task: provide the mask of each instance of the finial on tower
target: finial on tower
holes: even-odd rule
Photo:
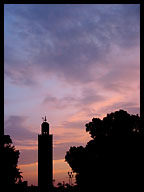
[[[44,117],[46,118],[42,117],[43,121],[47,122],[45,121],[47,121],[46,116]]]
[[[41,125],[41,131],[42,135],[46,134],[49,135],[49,123],[47,122],[46,115],[44,119],[44,117],[42,117],[43,121]]]

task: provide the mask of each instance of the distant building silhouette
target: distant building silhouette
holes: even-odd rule
[[[53,184],[53,149],[53,144],[52,146],[53,139],[53,135],[50,135],[49,132],[49,124],[47,123],[46,116],[42,124],[41,125],[41,133],[42,134],[38,135],[38,185],[40,189],[45,189],[43,190],[51,189]]]

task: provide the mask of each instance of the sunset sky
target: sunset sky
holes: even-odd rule
[[[126,110],[131,114],[140,114],[140,6],[137,4],[72,4],[6,4],[4,11],[4,49],[5,53],[4,64],[5,80],[4,85],[5,111],[4,109],[5,121],[5,133],[11,136],[13,143],[20,152],[19,167],[23,173],[23,180],[28,180],[29,185],[33,184],[37,186],[37,164],[38,134],[40,134],[40,128],[42,121],[42,117],[46,115],[50,126],[50,134],[53,134],[54,140],[54,151],[53,155],[54,161],[54,174],[55,184],[63,181],[68,182],[68,176],[67,172],[71,170],[68,165],[64,160],[65,155],[71,146],[85,146],[87,142],[91,139],[89,134],[85,130],[85,124],[91,121],[93,117],[98,117],[102,118],[108,113],[121,109]]]

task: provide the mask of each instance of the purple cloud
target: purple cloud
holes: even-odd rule
[[[56,144],[56,147],[54,149],[54,160],[63,159],[64,159],[65,155],[66,155],[66,151],[68,151],[71,146],[84,146],[87,144],[80,142],[82,143],[72,142],[66,142],[68,143],[64,143]]]
[[[107,106],[102,108],[98,111],[100,115],[102,113],[107,113],[105,114],[109,113],[114,112],[114,111],[122,109],[127,111],[128,113],[136,115],[136,114],[140,114],[140,110],[139,106],[136,102],[132,101],[134,102],[121,102],[115,103],[111,105],[111,104]]]
[[[27,126],[26,128],[24,124],[27,118],[28,117],[20,116],[9,116],[7,120],[6,119],[4,124],[5,126],[5,134],[11,135],[12,139],[16,140],[20,140],[22,142],[25,140],[35,140],[37,138],[37,134],[36,133],[31,131]]]
[[[38,161],[38,150],[33,149],[33,150],[28,149],[30,150],[26,150],[22,149],[24,150],[20,150],[20,155],[19,164],[29,164],[34,163]]]
[[[111,45],[115,44],[123,49],[129,48],[129,49],[139,45],[139,5],[103,5],[21,5],[5,5],[5,20],[7,21],[5,39],[5,59],[7,67],[6,71],[9,76],[13,68],[18,73],[10,77],[14,79],[16,75],[18,77],[15,80],[21,83],[26,83],[29,85],[28,81],[22,81],[22,76],[29,80],[30,73],[22,73],[20,69],[25,69],[28,71],[32,72],[34,68],[38,71],[42,71],[44,75],[54,74],[70,82],[76,82],[83,83],[90,82],[95,80],[95,76],[92,76],[91,71],[93,67],[97,67],[100,63],[104,63],[109,56],[111,51]],[[8,56],[11,49],[13,56]],[[10,63],[12,57],[14,58],[15,62]],[[35,73],[30,78],[36,79]],[[14,35],[10,35],[11,31]],[[10,50],[6,48],[10,46]],[[32,64],[33,67],[29,68]],[[22,61],[20,63],[18,59]]]
[[[70,107],[70,106],[73,107],[81,108],[81,106],[87,106],[95,102],[99,102],[104,100],[108,97],[106,96],[101,95],[94,89],[96,88],[88,88],[84,87],[86,88],[81,88],[81,95],[79,96],[71,94],[65,96],[61,98],[55,97],[57,96],[51,96],[53,95],[49,94],[44,98],[43,103],[44,105],[48,104],[48,105],[57,109],[60,109]]]

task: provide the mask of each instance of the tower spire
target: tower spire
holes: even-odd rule
[[[42,117],[43,121],[47,122],[45,121],[47,121],[46,116],[44,117],[46,118]]]

